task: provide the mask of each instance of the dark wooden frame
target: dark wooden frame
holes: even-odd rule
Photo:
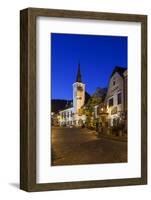
[[[111,13],[76,11],[47,9],[33,8],[28,8],[20,11],[20,17],[20,188],[26,191],[38,191],[55,190],[70,189],[102,187],[114,186],[137,185],[143,184],[147,184],[147,16],[145,15],[123,14]],[[74,18],[82,19],[99,20],[121,21],[136,22],[141,22],[141,177],[139,178],[116,179],[108,180],[93,180],[87,181],[51,183],[37,184],[36,181],[36,18],[39,16],[51,17]]]

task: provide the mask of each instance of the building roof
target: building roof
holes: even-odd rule
[[[65,108],[65,110],[73,107],[73,102],[71,101],[67,101],[67,105],[66,103],[64,110]]]
[[[80,67],[80,62],[78,65],[78,70],[76,78],[76,82],[82,82],[81,74]]]
[[[112,78],[112,77],[116,72],[120,74],[120,76],[124,77],[123,76],[123,74],[127,69],[128,68],[119,67],[121,66],[116,66],[113,71],[110,78]]]
[[[71,108],[72,106],[72,100],[58,99],[52,99],[51,102],[51,112],[57,113],[61,110],[68,109],[66,108],[70,106]]]

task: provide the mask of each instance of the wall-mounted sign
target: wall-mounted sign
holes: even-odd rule
[[[111,111],[111,115],[118,113],[117,112],[117,107],[113,107],[113,109]]]

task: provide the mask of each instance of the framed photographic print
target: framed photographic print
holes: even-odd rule
[[[77,11],[32,8],[28,8],[20,11],[20,131],[20,188],[26,191],[39,191],[118,186],[147,184],[147,16],[143,15]]]

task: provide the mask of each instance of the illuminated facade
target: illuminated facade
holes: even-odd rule
[[[98,122],[101,126],[106,127],[112,127],[116,126],[116,127],[123,124],[123,126],[127,127],[127,69],[125,68],[119,67],[115,67],[110,77],[106,96],[104,102],[103,102],[99,105],[94,106],[94,115],[92,121]],[[86,84],[82,83],[80,68],[80,64],[78,67],[78,71],[75,84],[74,82],[73,85],[73,100],[72,105],[69,106],[65,109],[60,111],[59,114],[59,122],[60,126],[71,126],[69,125],[78,126],[82,126],[86,121],[86,116],[80,113],[80,109],[84,106],[85,102],[85,85]]]
[[[107,106],[107,114],[108,112],[107,118],[109,126],[116,126],[120,124],[125,123],[127,116],[127,69],[119,67],[116,67],[113,71],[110,78],[108,89],[106,97],[105,102]]]

